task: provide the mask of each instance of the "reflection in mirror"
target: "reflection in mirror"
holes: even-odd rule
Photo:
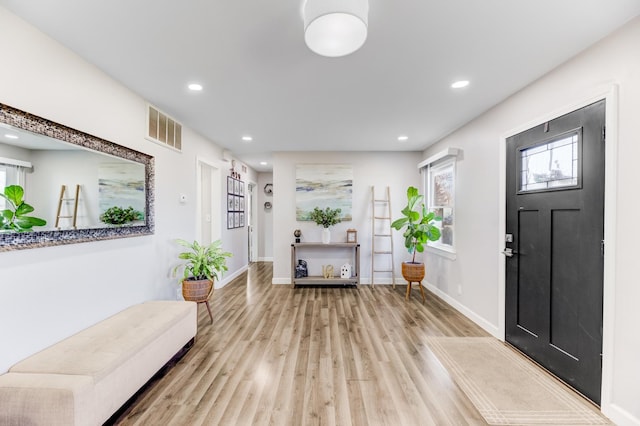
[[[8,185],[21,185],[25,190],[24,200],[36,209],[30,215],[45,219],[47,223],[45,227],[34,227],[32,232],[0,231],[0,251],[142,235],[153,233],[153,157],[92,136],[0,104],[0,192]],[[4,199],[0,197],[0,211],[6,208]]]

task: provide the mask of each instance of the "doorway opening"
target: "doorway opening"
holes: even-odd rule
[[[216,240],[221,239],[221,209],[220,205],[221,195],[221,180],[220,169],[211,162],[203,159],[197,159],[197,194],[198,198],[197,203],[197,234],[202,244],[207,245]]]

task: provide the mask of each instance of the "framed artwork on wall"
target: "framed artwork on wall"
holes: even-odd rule
[[[352,202],[353,170],[351,164],[296,164],[296,221],[310,221],[310,214],[315,207],[324,208],[329,207],[333,209],[341,208],[341,221],[352,221]]]
[[[227,176],[227,229],[233,229],[245,226],[244,225],[244,219],[245,201],[244,197],[245,189],[244,182],[232,176]]]
[[[227,193],[229,194],[233,194],[234,186],[234,180],[232,177],[228,176],[227,179]]]

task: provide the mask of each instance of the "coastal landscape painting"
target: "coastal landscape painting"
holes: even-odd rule
[[[352,200],[353,172],[351,164],[297,164],[296,169],[296,221],[310,221],[309,214],[316,207],[323,209],[329,207],[333,209],[340,208],[342,221],[352,221]]]
[[[104,163],[99,166],[98,172],[99,194],[99,205],[100,213],[104,213],[110,207],[117,206],[122,208],[131,207],[135,210],[141,212],[145,212],[145,181],[144,166],[140,164],[128,163]]]

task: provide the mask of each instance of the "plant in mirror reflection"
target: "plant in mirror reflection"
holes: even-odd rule
[[[100,220],[105,223],[115,225],[120,225],[135,221],[144,219],[144,215],[141,211],[137,211],[132,207],[123,208],[116,206],[114,206],[107,209],[104,213],[100,215]]]
[[[18,185],[11,185],[4,188],[4,192],[0,193],[0,197],[4,198],[8,203],[8,208],[0,211],[0,230],[10,230],[20,232],[31,231],[34,226],[45,226],[47,222],[43,219],[26,215],[35,209],[24,201],[24,189]]]

